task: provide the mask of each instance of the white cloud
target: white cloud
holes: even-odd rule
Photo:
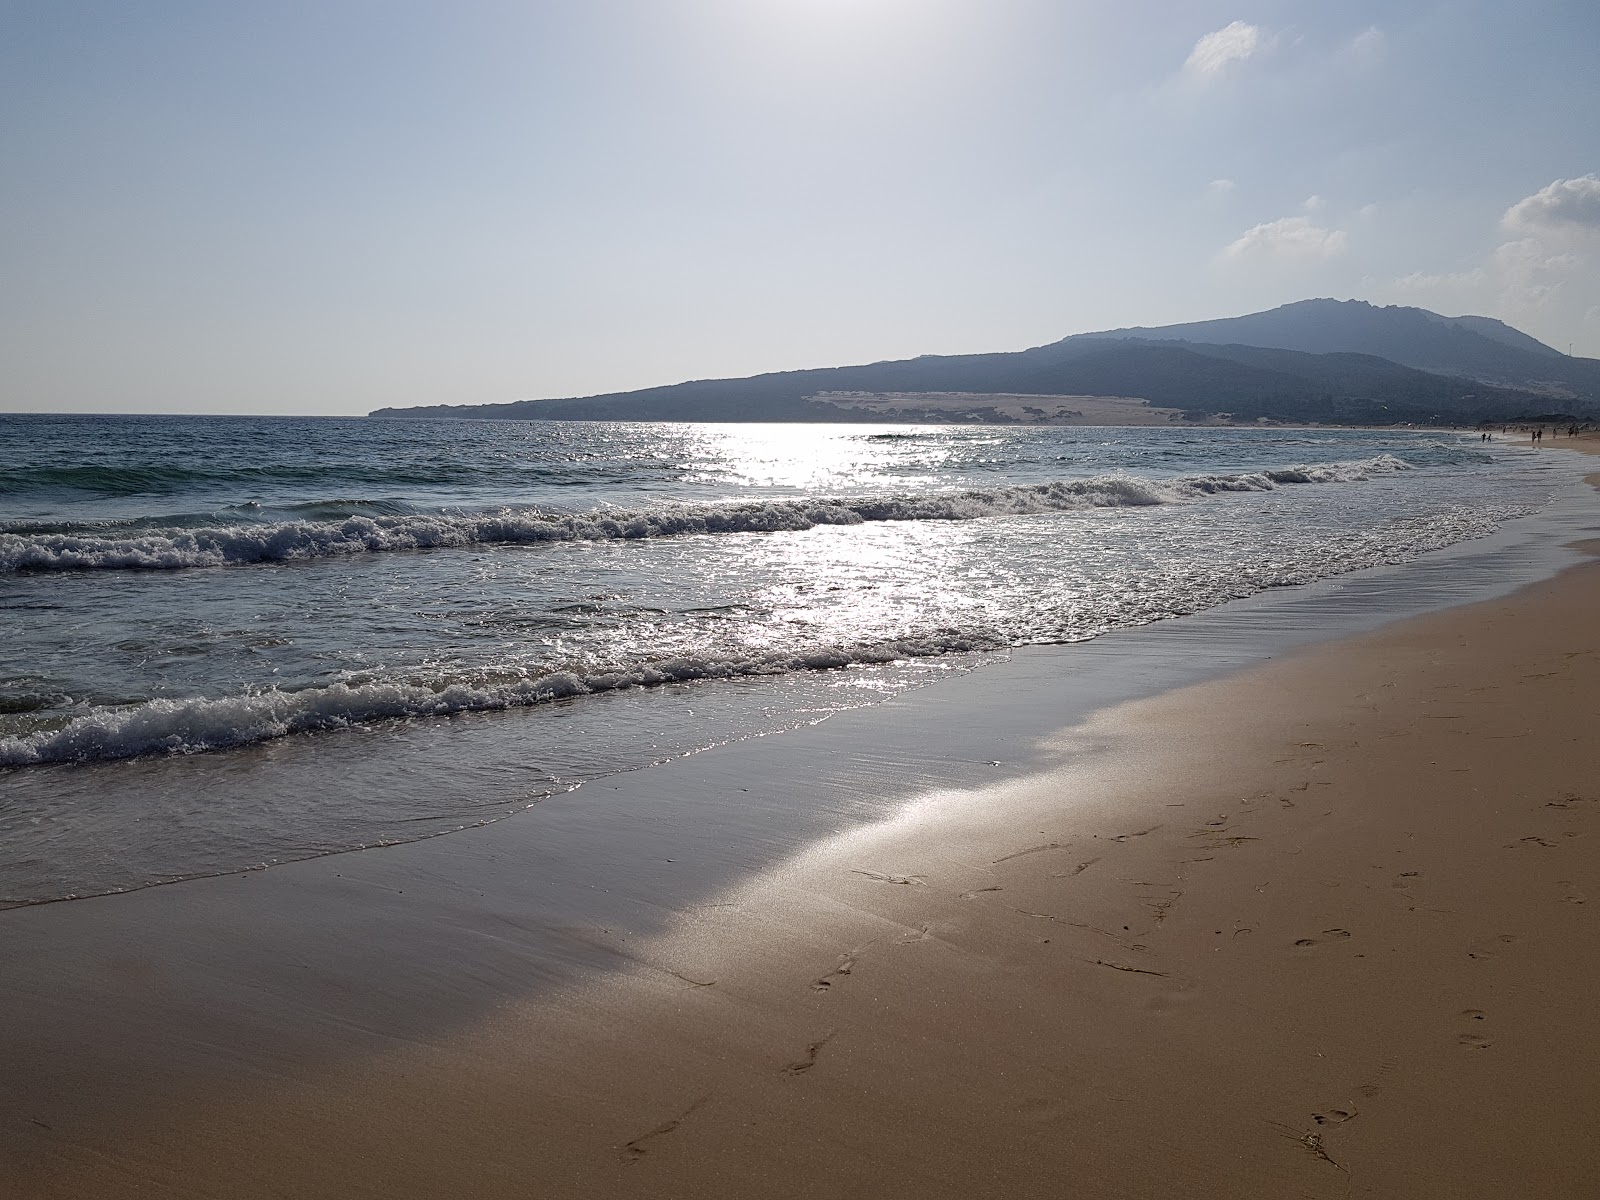
[[[1232,194],[1236,189],[1236,183],[1232,179],[1224,178],[1219,178],[1211,181],[1206,185],[1206,193],[1208,197],[1215,199],[1222,199]]]
[[[1519,311],[1540,307],[1561,291],[1568,277],[1583,265],[1581,255],[1554,250],[1535,238],[1524,238],[1506,242],[1497,248],[1491,259],[1492,267],[1501,279],[1501,302]]]
[[[1202,79],[1214,78],[1225,72],[1232,64],[1246,60],[1266,48],[1267,43],[1260,27],[1237,20],[1221,29],[1205,35],[1198,40],[1184,64],[1185,71]]]
[[[1499,283],[1501,304],[1512,311],[1527,311],[1545,307],[1573,281],[1584,279],[1591,256],[1600,248],[1600,177],[1590,174],[1569,179],[1559,179],[1512,205],[1503,215],[1500,226],[1510,236],[1494,252],[1487,264]]]
[[[1376,203],[1369,203],[1358,209],[1358,214],[1361,218],[1371,220],[1379,211],[1379,205]]]
[[[1392,286],[1404,291],[1426,292],[1447,291],[1476,287],[1484,281],[1486,273],[1480,266],[1462,272],[1433,274],[1417,271],[1393,281]]]
[[[1582,230],[1600,233],[1600,177],[1590,174],[1571,179],[1557,180],[1513,205],[1502,218],[1503,227],[1514,232],[1539,232]]]
[[[1457,270],[1434,273],[1419,270],[1388,283],[1388,291],[1401,303],[1423,294],[1426,305],[1444,311],[1479,311],[1517,324],[1530,323],[1550,345],[1591,337],[1588,313],[1600,307],[1600,176],[1590,174],[1568,179],[1558,179],[1513,204],[1501,215],[1499,244],[1475,262],[1460,263]]]
[[[1371,26],[1350,40],[1346,48],[1347,55],[1356,62],[1363,65],[1375,64],[1383,55],[1387,46],[1387,37],[1377,26]]]
[[[1316,212],[1325,206],[1325,202],[1319,194],[1313,194],[1306,199],[1302,204],[1302,209],[1308,213]]]
[[[1222,251],[1223,257],[1236,260],[1319,261],[1334,257],[1344,250],[1347,238],[1345,231],[1318,226],[1306,216],[1292,216],[1257,225],[1248,230]]]

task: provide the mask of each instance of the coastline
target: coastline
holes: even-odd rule
[[[670,823],[660,814],[637,837],[662,849],[608,876],[609,846],[589,845],[588,878],[550,876],[518,897],[539,938],[517,940],[517,905],[467,895],[454,867],[509,840],[504,826],[406,851],[342,856],[269,872],[0,916],[0,935],[24,951],[0,998],[13,1041],[1,1155],[29,1195],[814,1195],[826,1189],[904,1194],[1135,1195],[1455,1195],[1488,1189],[1577,1196],[1592,1188],[1579,1152],[1598,1109],[1582,1084],[1597,1064],[1583,1024],[1595,971],[1570,950],[1592,943],[1600,854],[1586,825],[1595,743],[1582,725],[1598,684],[1589,619],[1600,567],[1582,564],[1509,597],[1434,614],[1076,719],[1057,697],[1033,730],[969,721],[964,737],[922,738],[923,779],[886,748],[876,774],[828,728],[778,736],[790,763],[850,756],[820,827],[759,866],[734,860],[714,896],[674,890]],[[679,796],[705,783],[762,790],[761,747],[744,744],[632,783]],[[972,686],[996,693],[1049,686],[1062,655],[1038,652]],[[540,816],[580,836],[599,796],[585,792]],[[781,815],[728,794],[720,817],[744,810],[752,842]],[[1260,650],[1220,648],[1210,674],[1261,658]],[[628,894],[620,908],[572,902],[585,889]],[[311,950],[345,959],[339,976],[305,966]],[[938,705],[932,694],[885,706],[887,715]],[[407,972],[380,960],[404,946]]]

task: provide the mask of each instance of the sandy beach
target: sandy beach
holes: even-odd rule
[[[1600,4],[1120,5],[913,2],[116,4],[0,4],[0,262],[0,1200],[1600,1200],[1600,70]]]
[[[594,844],[582,876],[536,859],[522,819],[431,843],[2,914],[0,1173],[14,1196],[884,1196],[1581,1197],[1600,1189],[1591,1131],[1600,1115],[1600,1042],[1592,1033],[1600,891],[1598,564],[1583,563],[1508,596],[1427,615],[1068,720],[1046,707],[1028,727],[917,735],[931,766],[926,787],[887,740],[875,775],[868,715],[821,830],[745,860],[703,835],[713,811],[744,814],[743,844],[755,844],[796,764],[847,752],[830,726],[711,752],[641,774],[707,805],[698,841],[644,820],[628,854]],[[582,827],[577,804],[540,817]]]

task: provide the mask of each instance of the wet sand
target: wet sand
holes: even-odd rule
[[[612,925],[517,891],[521,862],[475,867],[492,904],[449,869],[474,847],[513,846],[509,831],[0,916],[10,970],[0,985],[0,1176],[15,1196],[1376,1196],[1593,1196],[1600,1188],[1592,1131],[1600,1114],[1600,1042],[1593,1029],[1600,937],[1600,641],[1595,622],[1600,564],[1582,564],[1507,597],[1427,616],[1101,712],[1029,744],[1027,771],[986,784],[977,746],[1012,760],[1022,751],[977,716],[963,741],[928,743],[926,754],[974,759],[935,787],[853,765],[866,822],[825,838],[724,887]],[[759,747],[743,747],[661,780],[762,794]],[[662,896],[635,877],[600,874],[587,887]],[[912,801],[885,814],[872,797],[906,794]],[[657,870],[678,854],[662,828]]]

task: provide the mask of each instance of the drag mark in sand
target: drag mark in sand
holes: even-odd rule
[[[1324,1146],[1322,1135],[1314,1131],[1301,1132],[1289,1125],[1277,1122],[1268,1123],[1287,1138],[1298,1143],[1316,1158],[1333,1166],[1348,1177],[1349,1173],[1347,1169],[1331,1157]]]
[[[995,865],[1028,855],[1060,849],[1067,848],[1071,843],[1063,843],[1052,842],[1027,848],[1005,855],[993,861],[991,865]]]
[[[1051,914],[1014,907],[1012,911],[1031,918],[1048,920],[1057,923],[1103,935],[1124,944],[1126,940],[1114,932],[1092,925],[1073,921]]]
[[[1173,905],[1186,894],[1184,890],[1172,891],[1166,899],[1146,902],[1146,906],[1152,910],[1154,924],[1158,926],[1163,923]]]
[[[1167,973],[1099,959],[1085,960],[1084,961],[1119,971],[1164,978],[1168,977]]]
[[[853,869],[852,873],[858,874],[879,882],[898,885],[923,885],[926,881],[921,875],[901,875],[891,874],[865,869]]]
[[[1101,861],[1101,856],[1100,855],[1080,863],[1075,866],[1072,871],[1064,873],[1064,877],[1074,877],[1082,873],[1092,866]]]
[[[695,989],[715,986],[717,980],[698,980],[673,969],[662,967],[663,972],[690,985]]]
[[[1162,824],[1157,824],[1144,829],[1119,835],[1112,836],[1108,840],[1119,843],[1123,843],[1131,839],[1145,836],[1162,828]]]

